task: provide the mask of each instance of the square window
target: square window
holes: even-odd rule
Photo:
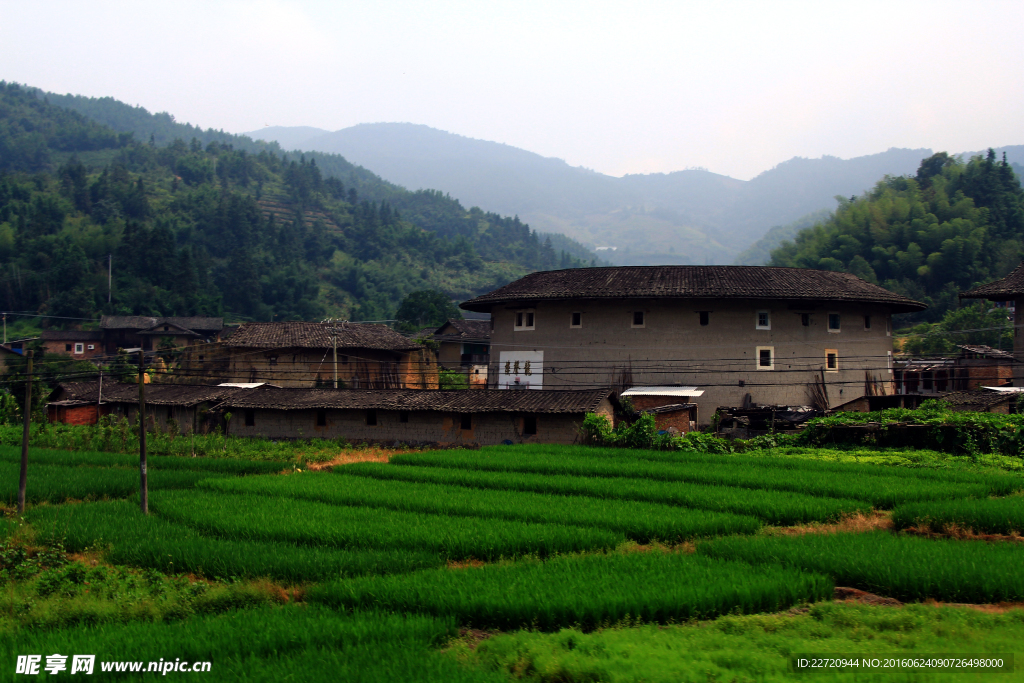
[[[801,313],[801,323],[803,327],[808,327],[810,323],[810,313]]]
[[[537,433],[537,419],[535,415],[523,416],[523,436],[536,435]]]
[[[514,330],[531,330],[535,329],[535,315],[533,311],[518,311],[515,313],[514,326]]]
[[[460,417],[460,428],[463,430],[472,430],[472,414],[461,414]]]
[[[766,310],[757,311],[756,324],[756,329],[763,330],[771,330],[770,316],[770,312]]]
[[[84,344],[82,343],[75,343],[74,346],[74,353],[76,354],[80,354],[84,353]]]
[[[409,411],[403,411],[399,411],[399,422],[404,424],[409,422]]]
[[[828,313],[828,331],[836,333],[840,331],[840,314],[836,313]]]
[[[327,426],[327,419],[326,410],[320,409],[322,410],[317,410],[316,417],[316,426],[321,427]]]
[[[834,349],[826,349],[826,360],[825,367],[828,372],[838,372],[838,352]]]
[[[366,422],[367,426],[377,426],[378,423],[377,418],[377,412],[374,408],[366,411]]]
[[[255,423],[255,411],[251,409],[246,409],[244,415],[244,422],[245,426],[249,427],[253,427]]]
[[[699,324],[702,326],[709,326],[709,317],[710,311],[699,311]]]
[[[757,357],[757,370],[772,370],[774,367],[774,347],[756,347]]]
[[[644,311],[634,311],[632,317],[632,327],[637,328],[645,326],[645,316]]]
[[[69,344],[65,344],[65,351],[67,352],[71,352],[72,350],[72,344],[68,343]]]
[[[346,355],[342,355],[338,358],[340,358],[340,362],[347,365],[349,362],[349,357]]]
[[[574,328],[578,328],[582,326],[582,312],[572,312],[571,314],[570,327]]]
[[[872,320],[870,315],[865,315],[864,318],[864,329],[867,330],[871,329],[871,324]]]
[[[276,365],[278,360],[278,356],[276,355],[270,355],[272,356],[268,356],[268,361],[269,365]]]
[[[91,344],[90,343],[87,347],[88,350],[95,350],[95,345]]]

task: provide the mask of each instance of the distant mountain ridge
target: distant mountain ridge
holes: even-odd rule
[[[828,156],[818,159],[792,158],[746,182],[704,170],[612,177],[504,144],[474,139],[417,124],[403,123],[361,124],[330,133],[321,129],[270,127],[248,133],[252,138],[278,141],[283,147],[341,154],[354,163],[370,168],[387,180],[410,189],[441,188],[468,204],[519,217],[541,231],[563,233],[593,248],[618,247],[614,252],[602,251],[620,264],[687,263],[731,263],[774,227],[799,221],[809,214],[834,208],[836,195],[848,196],[863,193],[886,175],[914,174],[921,160],[933,154],[931,149],[897,149],[847,160]],[[1024,146],[1006,147],[1012,161],[1024,161]],[[766,255],[763,245],[754,251]]]

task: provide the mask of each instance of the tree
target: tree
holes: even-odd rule
[[[414,332],[426,327],[439,327],[449,319],[459,319],[463,317],[460,310],[445,293],[435,290],[421,290],[408,294],[400,305],[394,316],[397,322],[396,328],[404,332]]]

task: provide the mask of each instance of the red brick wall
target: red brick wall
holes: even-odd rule
[[[70,407],[62,406],[51,407],[48,413],[49,421],[75,425],[87,425],[96,424],[98,420],[97,405],[83,405]]]
[[[690,420],[696,421],[696,417],[695,410],[680,410],[667,413],[655,414],[655,421],[658,430],[668,430],[669,427],[675,427],[682,433],[690,432]]]

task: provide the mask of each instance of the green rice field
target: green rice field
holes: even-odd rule
[[[226,680],[323,680],[323,672],[349,680],[457,681],[706,680],[705,670],[724,680],[783,680],[785,640],[767,641],[770,629],[807,648],[814,619],[848,647],[877,639],[900,652],[913,652],[912,642],[884,638],[894,617],[914,614],[912,623],[935,631],[945,647],[960,648],[959,640],[941,640],[944,627],[916,607],[860,607],[831,602],[834,586],[855,588],[907,603],[1006,603],[1024,602],[1024,543],[940,537],[949,528],[1011,536],[1021,531],[1022,474],[982,468],[896,467],[767,455],[717,455],[579,447],[505,446],[461,451],[427,451],[309,473],[266,459],[158,456],[150,459],[149,516],[138,510],[138,461],[125,453],[31,450],[27,510],[0,523],[0,647],[11,661],[24,652],[95,651],[106,660],[209,659]],[[131,579],[141,582],[133,609],[106,607],[100,591],[89,592],[90,566],[118,566],[130,596]],[[14,505],[20,449],[0,446],[3,503]],[[195,613],[199,584],[225,587],[217,613]],[[763,659],[726,644],[734,631],[765,640]],[[966,646],[1003,647],[1004,640],[962,626]],[[1012,610],[986,628],[1024,629],[1024,610]],[[734,648],[718,658],[687,654],[703,641]],[[652,664],[628,663],[628,651],[638,648]],[[175,589],[162,597],[159,577],[173,577]],[[931,529],[935,539],[901,531],[911,527]],[[97,680],[124,678],[126,673],[97,671]],[[690,675],[671,663],[700,668]]]

